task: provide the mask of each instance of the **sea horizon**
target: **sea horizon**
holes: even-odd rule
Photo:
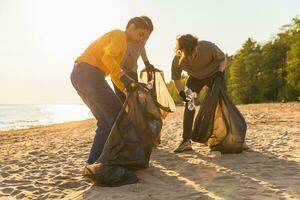
[[[0,131],[5,131],[17,129],[22,129],[42,125],[47,125],[66,122],[71,121],[76,121],[88,119],[93,117],[87,106],[83,104],[0,104]]]

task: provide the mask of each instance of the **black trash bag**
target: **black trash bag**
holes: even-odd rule
[[[105,145],[102,153],[96,162],[98,166],[93,174],[93,171],[89,177],[97,184],[104,186],[117,186],[137,182],[138,179],[132,176],[132,171],[147,168],[149,165],[149,161],[153,146],[158,134],[160,133],[162,126],[162,122],[159,111],[148,89],[145,87],[139,84],[137,89],[128,96],[119,115],[114,124]]]
[[[140,81],[146,85],[146,87],[150,89],[152,97],[156,103],[156,104],[159,109],[161,117],[163,120],[167,117],[169,113],[177,111],[176,110],[176,106],[173,99],[170,94],[167,87],[166,83],[165,83],[163,71],[157,69],[150,71],[145,70],[147,69],[143,69],[140,73]],[[160,133],[157,138],[155,145],[155,147],[156,147],[161,144],[161,133]]]
[[[127,170],[126,168],[119,166],[108,166],[100,164],[94,164],[86,167],[85,170],[84,174],[93,181],[96,183],[94,184],[98,186],[111,187],[115,187],[127,184],[133,184],[138,182],[138,178],[134,172],[135,171]]]
[[[98,160],[103,164],[108,165],[121,165],[130,169],[143,169],[148,167],[150,155],[152,150],[153,144],[157,135],[161,130],[162,126],[162,122],[159,111],[148,89],[139,84],[137,90],[131,93],[124,104],[123,108],[114,125],[106,143],[103,151]]]
[[[160,109],[161,116],[164,120],[167,117],[168,113],[175,112],[176,110],[176,106],[173,99],[170,94],[164,79],[164,75],[163,71],[156,69],[152,71],[148,71],[144,68],[140,73],[140,78],[141,82],[146,84],[149,89],[151,89],[151,94],[157,105]]]
[[[218,74],[214,76],[214,82],[212,86],[208,91],[204,100],[204,102],[199,111],[196,117],[193,130],[192,137],[193,141],[207,144],[212,150],[216,151],[220,151],[222,153],[241,153],[243,149],[243,145],[245,138],[247,126],[244,118],[240,112],[227,95],[226,88],[225,84],[221,75]]]

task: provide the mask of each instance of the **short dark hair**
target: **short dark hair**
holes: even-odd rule
[[[146,31],[150,32],[149,25],[148,26],[147,21],[140,17],[133,17],[135,18],[131,18],[128,22],[126,28],[126,29],[132,24],[134,24],[136,29],[138,28],[148,30]]]
[[[186,34],[179,36],[176,38],[177,42],[176,51],[182,51],[187,55],[191,55],[195,49],[198,43],[198,38],[189,34]]]
[[[145,20],[148,25],[149,30],[149,34],[150,32],[151,34],[154,29],[152,21],[149,17],[145,16],[141,16],[141,18]]]

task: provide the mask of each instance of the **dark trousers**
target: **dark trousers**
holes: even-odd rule
[[[194,120],[195,110],[190,111],[188,108],[188,104],[186,103],[184,112],[183,127],[183,140],[187,140],[191,138],[192,129]],[[213,77],[210,77],[206,79],[198,79],[194,77],[190,76],[189,77],[186,84],[187,88],[191,89],[192,91],[197,93],[198,94],[199,94],[203,87],[206,86],[211,87],[213,83]]]
[[[122,103],[124,103],[126,99],[126,95],[123,92],[119,90],[117,86],[113,83],[113,85],[116,95],[118,96]],[[138,77],[137,72],[133,72],[125,71],[124,69],[124,73],[136,81],[138,81]]]
[[[71,81],[74,87],[81,98],[84,102],[89,108],[93,114],[97,121],[97,127],[92,146],[89,155],[87,162],[89,164],[93,164],[98,158],[101,154],[106,141],[108,136],[115,121],[122,107],[122,103],[113,91],[106,81],[102,71],[92,66],[85,63],[80,63],[75,65],[71,74]]]

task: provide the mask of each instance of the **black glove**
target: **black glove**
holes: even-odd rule
[[[155,69],[153,65],[151,64],[150,63],[148,60],[144,62],[146,69],[149,73],[149,71],[154,71]]]
[[[137,87],[136,81],[129,77],[128,75],[124,74],[120,76],[120,79],[124,85],[127,91],[130,93],[136,89]]]
[[[188,102],[185,92],[183,90],[179,92],[180,97],[181,97],[184,102]]]

